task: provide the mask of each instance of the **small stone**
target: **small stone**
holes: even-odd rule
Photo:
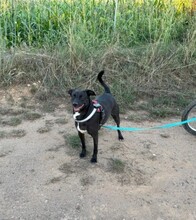
[[[169,138],[170,136],[170,135],[162,133],[162,134],[159,135],[164,138]]]

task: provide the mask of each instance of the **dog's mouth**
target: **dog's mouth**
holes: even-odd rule
[[[82,106],[77,107],[73,107],[74,111],[75,112],[79,112],[84,106],[84,104],[80,105]]]

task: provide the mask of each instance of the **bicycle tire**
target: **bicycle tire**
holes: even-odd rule
[[[195,100],[189,104],[185,109],[182,114],[181,121],[185,121],[188,120],[189,116],[189,114],[194,107],[196,108],[196,100]],[[196,125],[194,129],[190,124],[191,123],[185,123],[184,125],[183,123],[183,128],[188,132],[193,135],[196,135]],[[196,118],[196,115],[195,116]]]

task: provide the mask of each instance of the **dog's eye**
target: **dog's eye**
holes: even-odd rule
[[[76,94],[73,94],[74,99],[76,96]]]
[[[83,96],[81,95],[79,96],[80,100]]]

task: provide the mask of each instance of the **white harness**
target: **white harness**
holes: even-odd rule
[[[90,115],[86,117],[87,118],[80,120],[78,120],[75,118],[81,114],[79,112],[75,112],[73,116],[74,119],[77,123],[77,129],[80,133],[84,133],[87,131],[85,130],[81,130],[79,126],[79,123],[82,123],[88,121],[91,117],[92,119],[92,116],[98,111],[96,110],[98,109],[94,108]]]

